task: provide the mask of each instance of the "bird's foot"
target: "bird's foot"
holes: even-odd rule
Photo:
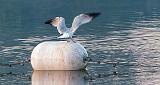
[[[71,42],[76,43],[76,41],[71,38],[66,40],[68,41],[66,42]]]
[[[76,43],[75,39],[74,41],[72,37],[71,40],[71,41],[75,43]]]

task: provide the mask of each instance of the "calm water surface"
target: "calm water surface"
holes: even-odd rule
[[[7,0],[1,0],[0,3],[0,85],[62,85],[66,84],[70,85],[74,85],[78,84],[83,85],[159,85],[160,83],[160,9],[159,0],[120,0],[122,1],[114,0],[76,0],[72,1],[68,0]],[[23,60],[30,57],[31,52],[36,45],[44,41],[54,41],[58,35],[57,30],[43,23],[48,19],[57,16],[57,15],[62,16],[66,19],[67,26],[71,26],[71,23],[74,17],[80,13],[87,12],[99,11],[103,14],[91,23],[81,26],[76,33],[77,37],[75,39],[80,43],[85,46],[92,60],[87,68],[88,75],[84,72],[73,72],[75,71],[67,72],[33,72],[30,63],[27,63],[23,65],[17,65],[10,67],[2,65]],[[97,61],[104,62],[99,64],[94,62],[99,62]]]

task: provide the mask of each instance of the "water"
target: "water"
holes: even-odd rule
[[[67,0],[6,0],[1,0],[0,3],[0,69],[0,85],[33,85],[37,83],[45,85],[53,84],[54,82],[55,85],[62,84],[61,82],[66,81],[70,78],[75,77],[75,79],[70,79],[68,85],[73,84],[73,85],[77,83],[83,85],[138,85],[159,85],[160,81],[160,26],[160,9],[159,0],[120,0],[122,1],[114,0],[75,0],[73,1]],[[33,76],[39,74],[32,71],[31,63],[27,63],[23,65],[17,65],[10,67],[2,65],[12,63],[23,60],[30,57],[33,48],[39,43],[46,41],[50,41],[55,40],[58,35],[57,30],[43,23],[50,18],[57,16],[63,16],[66,20],[67,26],[71,26],[71,23],[74,17],[80,13],[89,12],[93,11],[97,11],[103,14],[91,23],[82,26],[78,29],[76,33],[77,37],[74,39],[76,40],[83,45],[84,45],[92,59],[87,68],[88,75],[79,75],[82,73],[76,72],[64,72],[60,73],[52,72],[41,73],[40,82]],[[46,78],[46,74],[54,75]],[[99,62],[97,61],[104,62],[99,64],[94,62]],[[56,78],[54,79],[58,81],[52,81],[51,78]],[[48,79],[48,83],[47,83],[45,79]]]

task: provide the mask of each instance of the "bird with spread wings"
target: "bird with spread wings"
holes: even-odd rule
[[[67,28],[65,24],[65,19],[62,17],[56,17],[53,19],[48,20],[44,23],[47,24],[49,24],[55,27],[57,27],[58,32],[62,35],[57,38],[60,39],[69,39],[74,42],[75,42],[72,38],[72,37],[75,32],[79,27],[79,26],[83,24],[88,23],[94,19],[96,17],[100,15],[100,13],[98,12],[94,13],[86,13],[80,14],[74,18],[71,28]]]

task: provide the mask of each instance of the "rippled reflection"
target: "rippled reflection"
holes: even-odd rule
[[[106,60],[119,61],[118,71],[124,75],[127,73],[128,76],[134,75],[134,77],[133,78],[129,78],[130,81],[135,82],[135,84],[141,85],[148,84],[159,84],[160,74],[160,51],[160,31],[147,29],[136,29],[132,30],[116,31],[114,31],[112,36],[107,36],[103,39],[92,40],[97,43],[98,43],[98,47],[97,45],[95,49],[94,45],[92,45],[89,47],[93,50],[91,51],[98,51],[103,50],[103,53],[107,54],[103,56],[104,57],[100,56],[98,57]],[[89,69],[97,69],[97,68],[101,69],[105,69],[106,67],[105,65],[101,65],[101,67],[97,66],[93,66],[93,67]],[[126,82],[120,79],[122,78],[125,79],[125,77],[119,77],[118,81],[119,80],[120,81]],[[123,35],[123,34],[128,34],[124,36]],[[110,42],[108,43],[103,43],[105,42]],[[126,67],[129,67],[127,70]]]
[[[84,79],[84,78],[86,74],[85,72],[79,71],[34,71],[32,75],[32,85],[88,85],[88,81]]]

